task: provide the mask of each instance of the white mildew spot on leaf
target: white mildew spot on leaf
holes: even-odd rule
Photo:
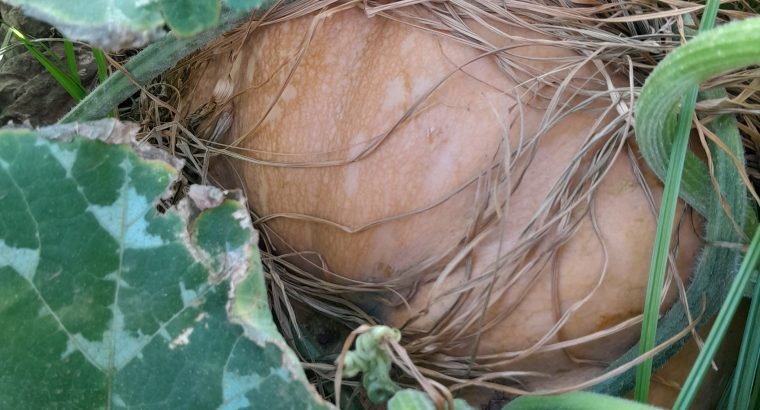
[[[28,281],[32,283],[40,258],[39,249],[19,248],[8,246],[4,240],[0,238],[0,268],[5,267],[10,267],[17,272]]]
[[[152,209],[152,205],[145,197],[138,194],[135,189],[130,187],[127,191],[127,198],[120,197],[112,204],[107,206],[91,205],[87,208],[96,218],[102,227],[117,240],[121,240],[123,233],[123,244],[124,248],[143,249],[156,247],[166,244],[160,237],[147,232],[148,225],[143,216]],[[121,225],[124,217],[124,226]],[[121,231],[126,228],[126,232]]]
[[[70,342],[79,348],[91,362],[94,365],[100,370],[105,371],[108,367],[109,352],[110,346],[103,342],[91,342],[85,339],[79,334],[73,335],[74,342]],[[107,332],[103,339],[105,339],[110,332]]]
[[[69,150],[62,148],[60,144],[56,143],[52,143],[49,141],[40,139],[38,141],[38,145],[43,145],[47,146],[51,155],[59,162],[66,172],[66,175],[70,177],[71,175],[71,171],[75,162],[77,156],[78,150]]]
[[[158,236],[149,234],[147,230],[148,224],[144,217],[141,217],[132,224],[129,227],[124,238],[124,247],[134,249],[145,249],[158,247],[167,244],[163,239]]]
[[[5,161],[1,159],[0,160],[0,168],[5,169],[3,170],[8,170],[9,166],[9,164]]]
[[[293,376],[289,370],[284,367],[280,367],[275,369],[271,369],[271,374],[278,376],[285,381],[289,381],[288,382],[293,380]]]
[[[258,387],[263,379],[259,374],[242,375],[232,372],[224,371],[222,381],[223,389],[223,397],[225,404],[224,410],[234,410],[250,408],[251,404],[244,394],[247,392]]]
[[[73,341],[72,338],[69,338],[67,342],[66,350],[65,351],[61,353],[60,359],[63,360],[67,359],[71,354],[79,350],[76,345]]]
[[[120,200],[109,206],[89,205],[87,210],[95,216],[101,226],[114,238],[118,240],[120,239],[120,235],[123,203]]]
[[[218,409],[223,410],[232,410],[247,409],[251,407],[250,403],[244,395],[234,396],[231,401],[227,401]]]
[[[234,212],[233,212],[232,216],[235,220],[239,222],[241,228],[246,229],[250,226],[249,217],[248,213],[245,209],[240,209]]]
[[[184,329],[183,329],[177,337],[169,343],[169,348],[173,350],[174,349],[179,346],[183,346],[188,344],[190,335],[194,332],[194,328],[189,327]]]
[[[108,280],[112,280],[117,283],[118,287],[121,288],[130,288],[130,286],[117,272],[113,272],[103,277]]]
[[[193,289],[186,289],[184,282],[181,281],[179,285],[180,287],[180,293],[184,308],[192,305],[194,301],[198,298],[198,292]]]
[[[90,341],[86,339],[79,334],[74,335],[75,343],[92,362],[100,369],[107,369],[112,365],[114,369],[119,370],[135,357],[142,358],[141,350],[151,339],[151,335],[144,335],[140,331],[136,337],[125,330],[124,320],[124,316],[118,307],[112,305],[113,317],[109,330],[105,331],[101,341]],[[109,363],[113,354],[113,364]]]
[[[127,406],[126,402],[117,394],[112,395],[112,402],[114,406],[121,408],[126,408]]]
[[[165,327],[163,327],[163,326],[159,328],[158,333],[165,341],[169,341],[171,340],[171,336],[169,332],[167,331]]]

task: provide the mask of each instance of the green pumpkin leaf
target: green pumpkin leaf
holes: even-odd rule
[[[69,0],[65,1],[49,0],[1,0],[11,5],[21,7],[25,14],[55,26],[68,38],[88,42],[94,46],[108,50],[119,50],[125,48],[142,47],[166,34],[163,26],[168,25],[174,35],[183,37],[195,35],[218,24],[223,0]],[[224,0],[225,5],[235,12],[246,12],[269,5],[272,0]]]
[[[140,47],[160,37],[165,33],[163,27],[165,23],[158,2],[154,0],[137,1],[131,0],[71,0],[61,1],[39,0],[2,0],[14,6],[20,6],[25,14],[55,26],[68,38],[88,42],[98,47],[113,50],[131,47]]]
[[[329,408],[308,383],[296,357],[278,333],[267,306],[266,291],[256,243],[257,237],[241,199],[210,187],[194,186],[178,206],[160,214],[155,205],[177,177],[176,161],[160,151],[133,142],[134,128],[106,119],[100,122],[50,127],[36,131],[25,129],[0,129],[0,330],[0,408],[118,409],[215,408]]]
[[[224,0],[224,2],[227,6],[233,10],[238,11],[247,11],[260,8],[263,4],[267,2],[266,0]]]
[[[164,17],[167,23],[178,36],[186,36],[198,33],[215,25],[219,18],[221,7],[219,0],[160,0],[161,7],[164,13]]]

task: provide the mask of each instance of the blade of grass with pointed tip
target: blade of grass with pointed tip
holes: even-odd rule
[[[27,39],[25,35],[16,29],[12,27],[10,29],[14,36],[20,40],[25,47],[50,74],[76,101],[80,101],[85,97],[86,93],[83,87],[70,78],[69,76],[53,63],[32,43]]]
[[[67,65],[71,78],[76,81],[81,88],[82,84],[80,77],[79,76],[76,55],[74,50],[73,43],[68,40],[64,40],[64,46],[66,58]]]
[[[699,86],[692,86],[683,98],[676,134],[676,138],[671,155],[667,173],[656,233],[652,259],[650,266],[650,276],[648,281],[639,348],[639,352],[643,354],[654,348],[656,337],[657,324],[660,308],[660,300],[664,283],[675,215],[685,161],[692,118],[696,102]],[[646,402],[648,398],[653,362],[651,357],[636,368],[635,399],[640,402]],[[714,0],[708,0],[707,7],[703,15],[700,30],[705,31],[713,27],[720,1]]]
[[[93,48],[92,51],[97,67],[97,71],[99,84],[103,84],[108,77],[108,66],[105,54],[103,50],[98,48]],[[113,111],[108,113],[107,117],[118,117],[118,109],[114,109]]]
[[[695,103],[698,90],[692,89],[685,97],[681,117],[685,116],[690,120],[679,122],[678,132],[671,156],[658,221],[646,295],[639,349],[640,354],[644,354],[654,348],[655,343],[657,323],[660,309],[660,302],[670,248],[670,239],[672,235],[677,203],[685,157],[688,146],[689,125],[681,124],[690,124],[691,114]],[[648,402],[649,389],[653,362],[651,358],[638,366],[636,372],[635,399],[640,402]]]
[[[99,82],[102,84],[108,77],[108,68],[106,58],[104,53],[102,49],[97,48],[93,48],[92,53],[96,62]]]
[[[67,67],[68,65],[64,63],[58,55],[58,54],[53,52],[51,48],[47,46],[46,41],[39,39],[28,39],[30,43],[39,48],[43,54],[47,53],[51,61],[51,63],[58,67],[68,76]]]

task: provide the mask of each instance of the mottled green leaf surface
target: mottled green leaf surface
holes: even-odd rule
[[[116,49],[141,46],[161,36],[164,32],[164,21],[159,3],[154,0],[68,0],[62,1],[40,0],[1,0],[11,5],[20,6],[25,14],[53,25],[69,38],[89,42],[96,46],[108,49]]]
[[[219,17],[221,6],[218,0],[159,0],[167,23],[176,32],[182,34],[194,34],[204,29],[212,27],[217,21]]]
[[[269,311],[254,232],[239,199],[205,187],[195,187],[178,207],[159,214],[154,206],[178,175],[169,158],[154,149],[133,144],[130,128],[113,120],[37,130],[0,130],[0,409],[61,409],[120,408],[159,409],[326,408],[326,404],[312,391],[296,358],[276,330]],[[59,139],[40,138],[45,134]]]
[[[64,33],[68,38],[85,41],[102,48],[114,50],[130,47],[141,47],[165,34],[164,25],[168,25],[176,35],[190,36],[212,27],[218,23],[222,2],[235,11],[246,12],[271,2],[267,0],[82,0],[0,0],[9,4],[21,7],[26,14],[53,25]]]

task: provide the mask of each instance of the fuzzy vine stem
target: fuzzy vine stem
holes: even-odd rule
[[[60,119],[59,123],[79,122],[104,118],[116,106],[136,92],[144,85],[175,65],[183,58],[201,48],[242,22],[249,17],[250,13],[239,13],[228,10],[222,13],[219,24],[215,27],[192,37],[181,38],[170,34],[142,50],[125,64],[124,68],[129,74],[128,78],[122,70],[116,71],[97,87],[68,113]]]

